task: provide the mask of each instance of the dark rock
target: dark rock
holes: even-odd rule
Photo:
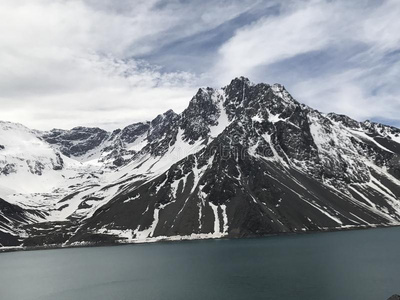
[[[60,229],[49,223],[38,229],[26,227],[30,234],[27,245],[41,245],[46,243],[75,242],[112,243],[122,238],[104,233],[108,228],[114,232],[120,230],[133,235],[150,230],[147,237],[152,237],[200,234],[219,236],[239,237],[294,232],[330,230],[369,226],[376,224],[388,226],[400,221],[400,215],[394,203],[400,199],[400,187],[393,177],[400,179],[400,145],[396,140],[400,133],[399,129],[368,121],[362,123],[345,116],[332,113],[325,115],[296,101],[281,84],[254,84],[241,76],[219,91],[209,88],[200,88],[187,107],[180,115],[171,110],[159,115],[150,122],[136,123],[110,133],[97,128],[76,127],[71,130],[54,130],[42,134],[43,138],[66,156],[90,158],[91,153],[101,154],[99,159],[107,168],[127,170],[124,175],[110,183],[101,183],[96,193],[84,195],[85,187],[79,184],[70,187],[70,192],[57,203],[60,210],[68,206],[70,201],[80,201],[77,213],[69,217],[70,221]],[[148,160],[155,165],[159,161],[167,166],[161,171],[154,171],[151,165],[145,165],[148,171],[138,174],[132,171],[140,168]],[[219,118],[225,111],[229,124],[214,136],[209,133],[220,122]],[[202,145],[191,153],[179,153],[177,141],[187,147]],[[32,161],[30,165],[32,173],[40,175],[44,167]],[[53,169],[62,169],[64,164],[60,155],[53,163]],[[80,212],[88,211],[102,203],[89,218]],[[14,167],[5,165],[0,170],[4,174],[12,172]],[[130,163],[132,168],[123,168]],[[136,142],[140,148],[132,147]]]
[[[77,127],[70,130],[53,129],[49,132],[44,133],[42,137],[44,140],[51,144],[57,145],[63,154],[69,157],[80,156],[95,148],[101,144],[109,136],[108,132],[99,128]]]
[[[16,165],[13,163],[8,163],[6,164],[2,167],[0,167],[0,176],[1,174],[4,175],[8,175],[12,173],[16,173],[17,172]]]

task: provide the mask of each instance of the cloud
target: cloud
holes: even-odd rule
[[[54,127],[68,128],[78,125],[105,125],[109,129],[152,118],[168,109],[183,110],[198,87],[196,74],[180,70],[164,72],[161,66],[153,65],[136,58],[174,41],[215,27],[239,14],[242,10],[239,3],[222,2],[214,6],[212,11],[207,9],[206,3],[196,6],[175,1],[82,1],[50,0],[22,1],[5,0],[0,3],[0,75],[0,119],[22,122],[34,128],[47,129]]]
[[[330,37],[325,35],[326,33],[323,27],[326,16],[321,8],[317,6],[306,6],[305,8],[291,12],[290,13],[262,19],[255,23],[238,30],[232,38],[219,49],[221,59],[216,67],[218,73],[224,74],[224,82],[240,73],[247,75],[255,68],[273,63],[300,54],[320,49],[329,43]]]
[[[185,108],[198,87],[204,85],[218,87],[225,85],[234,77],[244,75],[257,82],[283,83],[298,100],[325,112],[334,111],[360,119],[370,118],[391,120],[400,124],[398,115],[400,88],[397,83],[400,73],[400,18],[400,4],[397,0],[355,2],[341,0],[233,1],[221,0],[189,1],[171,0],[121,1],[103,0],[3,0],[0,6],[0,119],[20,122],[34,128],[49,129],[53,127],[70,128],[77,125],[98,126],[112,129],[138,121],[148,120],[171,108],[179,112]]]
[[[388,73],[383,75],[380,81],[376,81],[373,79],[378,70],[353,69],[334,75],[324,76],[318,79],[314,79],[300,82],[294,86],[293,91],[294,95],[299,95],[298,100],[307,104],[324,112],[333,112],[350,115],[352,117],[359,120],[382,118],[390,120],[395,123],[398,122],[398,113],[400,110],[400,99],[398,96],[400,89],[393,95],[384,84],[393,78],[392,76],[399,78],[400,74],[399,64],[396,66],[392,66]]]
[[[235,76],[244,75],[258,81],[280,77],[295,97],[306,103],[323,111],[335,111],[347,114],[359,119],[372,118],[398,119],[400,92],[395,78],[399,78],[399,60],[389,59],[394,56],[398,57],[397,52],[400,48],[400,18],[400,3],[394,0],[380,1],[369,1],[361,4],[348,1],[289,1],[282,5],[278,14],[272,17],[263,18],[237,30],[231,38],[219,48],[219,59],[212,72],[223,82]]]

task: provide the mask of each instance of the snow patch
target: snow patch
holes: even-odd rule
[[[225,128],[226,128],[232,123],[229,120],[228,116],[225,109],[223,105],[223,97],[218,97],[218,95],[213,95],[213,96],[215,100],[218,104],[219,116],[217,121],[217,125],[213,126],[210,127],[210,135],[212,138],[216,138],[219,134],[223,132]]]

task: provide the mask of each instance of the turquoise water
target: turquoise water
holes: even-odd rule
[[[84,300],[123,299],[145,300],[154,299],[254,299],[339,300],[385,300],[394,293],[400,293],[400,228],[379,229],[271,237],[255,239],[227,240],[213,240],[103,247],[82,248],[5,253],[0,253],[0,300],[47,299],[55,300],[74,299]]]

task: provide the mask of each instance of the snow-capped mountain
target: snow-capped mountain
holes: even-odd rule
[[[358,122],[342,115],[321,113],[296,101],[281,85],[253,84],[246,78],[235,78],[228,86],[221,89],[201,88],[182,113],[177,114],[170,110],[149,122],[138,123],[110,132],[97,128],[78,127],[68,130],[35,131],[18,124],[0,122],[0,245],[7,246],[78,245],[88,243],[137,242],[162,240],[253,236],[269,234],[395,225],[400,224],[400,129],[371,122]]]

